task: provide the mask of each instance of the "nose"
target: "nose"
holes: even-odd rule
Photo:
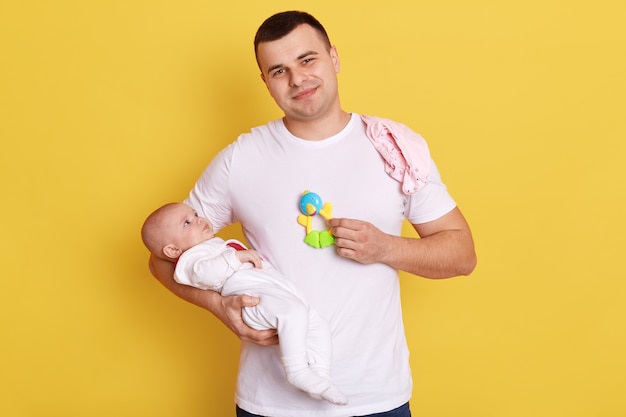
[[[306,81],[307,77],[305,73],[301,71],[295,70],[297,69],[292,69],[290,72],[290,85],[296,87],[300,86]]]

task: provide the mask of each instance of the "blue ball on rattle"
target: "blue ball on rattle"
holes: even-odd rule
[[[322,201],[321,197],[317,194],[312,192],[306,192],[301,196],[300,203],[300,209],[302,213],[308,216],[313,216],[317,214],[322,208]]]

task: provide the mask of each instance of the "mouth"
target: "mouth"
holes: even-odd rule
[[[312,88],[307,88],[299,92],[292,97],[296,100],[301,100],[306,99],[310,97],[316,93],[317,87],[310,87]]]

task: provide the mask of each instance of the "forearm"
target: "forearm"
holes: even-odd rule
[[[431,222],[413,225],[421,239],[390,235],[383,232],[370,223],[358,220],[336,218],[329,221],[335,236],[335,245],[340,256],[365,264],[376,263],[384,263],[395,269],[404,271],[427,278],[447,278],[471,273],[476,265],[476,258],[472,236],[468,225],[457,207],[447,214]]]
[[[179,297],[191,303],[209,311],[242,340],[252,342],[264,346],[276,345],[279,341],[274,329],[258,331],[251,328],[244,323],[240,311],[245,307],[252,307],[258,304],[259,298],[246,295],[224,297],[215,291],[198,289],[194,287],[177,283],[174,279],[174,264],[151,256],[149,264],[152,273],[166,288]]]
[[[150,270],[153,276],[170,291],[179,297],[193,304],[211,312],[219,318],[219,312],[221,305],[221,296],[218,292],[201,290],[190,286],[177,283],[174,279],[174,264],[159,259],[151,256],[149,262]]]
[[[476,257],[471,233],[467,230],[445,230],[420,239],[415,238],[392,236],[388,235],[388,250],[382,251],[380,261],[396,269],[427,278],[437,279],[468,275],[472,272],[476,264]]]

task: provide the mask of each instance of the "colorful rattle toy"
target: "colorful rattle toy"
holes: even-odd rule
[[[304,242],[315,248],[324,248],[333,244],[334,240],[330,229],[322,231],[317,231],[312,228],[313,217],[318,214],[326,220],[332,219],[332,204],[328,202],[322,205],[322,200],[318,194],[306,191],[301,195],[300,202],[300,209],[303,214],[299,215],[297,220],[299,224],[305,227],[306,233]]]

